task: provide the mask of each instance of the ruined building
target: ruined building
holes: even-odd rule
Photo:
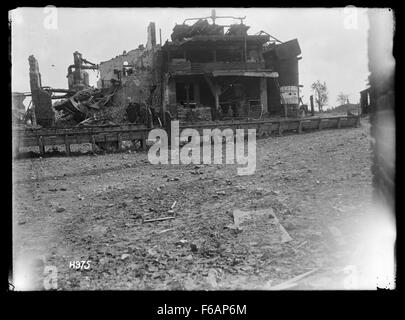
[[[77,51],[73,53],[73,64],[67,67],[68,89],[56,89],[42,86],[38,63],[32,55],[29,59],[31,91],[36,121],[40,126],[68,126],[80,124],[100,124],[143,123],[148,120],[163,126],[166,122],[166,116],[185,122],[244,119],[257,119],[282,116],[294,117],[298,115],[299,97],[299,86],[298,65],[301,52],[297,39],[283,42],[263,31],[253,35],[248,33],[249,27],[243,23],[244,18],[226,16],[218,17],[213,10],[211,17],[186,19],[182,24],[176,24],[171,35],[171,41],[156,43],[156,24],[152,21],[147,28],[147,44],[98,64],[88,61]],[[90,88],[88,70],[99,70],[99,77],[96,88]],[[239,19],[239,23],[224,25],[217,24],[217,19]]]
[[[146,46],[141,45],[136,49],[124,53],[108,61],[99,64],[100,78],[97,86],[103,89],[117,82],[121,85],[114,97],[114,102],[124,105],[131,101],[150,106],[164,120],[165,111],[170,111],[172,117],[182,120],[222,120],[240,118],[258,118],[272,116],[297,116],[299,100],[299,88],[298,65],[301,52],[297,39],[283,43],[263,31],[254,35],[247,34],[249,27],[242,23],[244,18],[228,17],[217,17],[214,11],[211,17],[188,19],[181,24],[176,24],[171,35],[171,41],[167,41],[164,45],[156,44],[156,30],[153,21],[148,27],[148,40]],[[215,22],[221,18],[230,18],[239,19],[240,23],[228,25],[220,25]],[[188,25],[193,20],[197,21]]]

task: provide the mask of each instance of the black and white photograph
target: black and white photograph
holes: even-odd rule
[[[396,16],[394,9],[347,6],[329,8],[205,7],[17,7],[9,11],[9,57],[11,66],[12,176],[12,258],[8,283],[10,291],[251,291],[396,290],[396,250],[395,181],[396,143],[394,82],[396,62],[393,54]],[[220,310],[211,306],[201,306],[200,314],[245,314],[247,306],[221,306]],[[173,308],[164,304],[155,314],[179,314],[187,316],[194,311],[185,307]]]

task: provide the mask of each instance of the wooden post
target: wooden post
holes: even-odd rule
[[[143,137],[140,139],[141,145],[141,150],[145,151],[147,149],[146,144],[146,139],[147,138]]]
[[[298,129],[298,133],[301,134],[302,132],[302,122],[300,119]]]
[[[94,135],[91,136],[92,146],[92,150],[93,154],[96,154],[96,146],[95,139]]]
[[[359,127],[360,125],[360,115],[357,115],[355,127]]]
[[[69,156],[70,156],[70,150],[71,152],[70,148],[70,145],[68,140],[68,136],[66,135],[65,134],[64,141],[65,139],[65,143],[66,155]]]
[[[279,121],[278,133],[281,137],[282,133],[282,123],[283,122]]]
[[[118,150],[121,151],[122,149],[122,140],[121,133],[118,133],[117,136]]]
[[[314,107],[313,95],[311,95],[310,98],[311,111],[311,115],[314,116],[315,112]]]
[[[43,137],[41,136],[38,137],[38,142],[40,155],[44,155],[45,153],[45,147],[43,141]]]
[[[322,118],[319,118],[318,129],[319,130],[321,130],[321,126]]]

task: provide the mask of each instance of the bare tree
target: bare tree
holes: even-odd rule
[[[318,80],[311,85],[311,89],[313,90],[315,96],[315,100],[318,106],[319,112],[323,112],[323,106],[327,105],[328,99],[328,92],[327,87],[325,82],[322,83]]]
[[[337,103],[338,101],[339,105],[343,105],[347,103],[348,103],[348,95],[343,93],[344,92],[340,92],[337,98]]]

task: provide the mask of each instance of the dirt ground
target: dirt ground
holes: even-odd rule
[[[19,159],[13,162],[13,197],[14,205],[13,222],[14,264],[26,289],[40,289],[41,267],[48,265],[57,267],[58,290],[218,290],[251,289],[266,290],[309,271],[315,271],[298,284],[294,289],[339,289],[350,288],[350,275],[355,259],[365,250],[359,239],[364,238],[365,219],[371,200],[371,157],[368,121],[363,118],[361,127],[257,139],[257,171],[251,176],[237,176],[236,165],[153,165],[148,162],[147,152],[130,152],[111,154]],[[237,209],[245,211],[272,210],[292,240],[267,242],[266,228],[259,224],[257,230],[228,228],[233,222],[233,212]],[[90,261],[90,269],[76,270],[69,267],[70,261]],[[142,220],[174,215],[169,211],[174,201],[175,219],[146,223]],[[34,269],[40,272],[37,279],[32,274]]]

